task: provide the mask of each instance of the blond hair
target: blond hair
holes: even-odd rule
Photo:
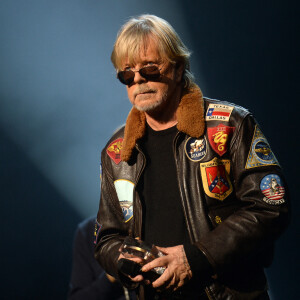
[[[174,64],[184,64],[184,70],[182,80],[183,88],[187,89],[194,85],[194,77],[190,70],[190,66],[189,59],[191,54],[187,47],[183,43],[178,35],[170,24],[166,21],[154,15],[142,15],[132,18],[123,25],[118,34],[111,56],[111,60],[117,72],[121,69],[121,65],[124,59],[128,59],[130,63],[134,64],[139,57],[141,48],[146,46],[151,38],[157,42],[158,50],[161,56]]]

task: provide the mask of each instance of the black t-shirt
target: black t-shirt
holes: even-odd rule
[[[174,153],[174,140],[178,131],[176,126],[160,131],[155,131],[147,124],[145,136],[141,142],[141,147],[146,157],[146,166],[138,185],[138,191],[142,202],[143,210],[143,216],[142,239],[147,242],[162,247],[169,247],[183,244],[189,262],[193,272],[193,279],[182,289],[178,292],[182,295],[176,299],[207,299],[204,289],[201,285],[202,279],[195,276],[198,268],[203,270],[205,276],[209,276],[211,272],[206,272],[206,270],[210,271],[210,266],[206,259],[199,249],[191,244],[185,220],[180,194],[177,176],[177,171]],[[150,286],[146,286],[146,299],[154,299],[155,292]],[[163,299],[175,299],[175,298],[164,295]],[[176,294],[172,293],[173,297]]]
[[[138,190],[142,201],[143,209],[143,227],[142,238],[147,242],[152,243],[158,246],[166,247],[189,243],[189,239],[182,206],[178,184],[177,173],[173,147],[174,139],[178,131],[176,126],[160,131],[154,131],[148,124],[146,128],[146,133],[141,146],[146,157],[146,166],[142,176]]]

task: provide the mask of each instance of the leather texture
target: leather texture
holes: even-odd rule
[[[204,114],[197,117],[204,125],[203,135],[194,139],[205,139],[206,145],[206,154],[199,160],[192,160],[189,156],[189,139],[194,138],[188,134],[189,130],[197,120],[194,114],[189,120],[189,115],[181,122],[181,126],[185,122],[186,133],[179,130],[174,142],[174,152],[177,169],[177,174],[182,204],[191,242],[203,252],[214,269],[214,275],[204,288],[209,299],[268,299],[267,292],[267,284],[263,269],[272,263],[274,242],[287,226],[289,220],[287,190],[286,184],[282,203],[274,205],[264,201],[265,197],[261,189],[261,181],[270,174],[278,175],[284,183],[281,167],[275,158],[272,163],[263,163],[251,168],[246,168],[246,164],[253,149],[253,137],[258,125],[251,113],[242,107],[227,102],[203,98],[201,94],[192,90],[190,101],[202,106],[205,114],[212,104],[216,104],[220,107],[233,107],[228,121],[215,119],[207,121]],[[142,219],[142,209],[137,189],[140,177],[147,162],[139,146],[138,138],[126,161],[116,163],[107,153],[108,146],[114,141],[120,138],[124,139],[124,126],[111,137],[101,154],[102,169],[101,196],[98,215],[98,221],[101,225],[101,229],[98,235],[95,251],[95,257],[108,273],[118,278],[128,287],[136,287],[117,271],[118,250],[126,236],[141,237]],[[133,183],[134,187],[132,203],[133,207],[133,216],[129,221],[125,222],[115,185],[116,180],[124,180]],[[211,146],[208,128],[215,128],[221,124],[233,128],[226,141],[227,151],[221,155]],[[216,175],[223,178],[223,183],[227,186],[225,194],[212,194],[208,169],[211,165],[216,173],[216,165],[222,165],[219,171],[226,170],[226,176],[222,173]],[[127,136],[136,129],[126,126]],[[203,172],[207,174],[206,178]]]

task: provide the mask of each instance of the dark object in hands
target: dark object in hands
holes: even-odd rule
[[[122,245],[121,250],[122,254],[127,258],[134,257],[138,257],[144,260],[142,264],[141,262],[141,266],[159,257],[164,256],[162,252],[157,249],[155,245],[152,245],[140,240],[134,239],[130,237],[126,237]],[[152,270],[152,271],[158,275],[162,275],[165,269],[164,267],[157,267]]]
[[[138,257],[148,262],[156,258],[156,253],[152,253],[152,245],[149,244],[140,240],[137,240],[130,237],[126,237],[123,243],[121,248],[121,252],[125,255],[126,254],[128,254],[133,257]]]
[[[133,261],[124,258],[120,258],[117,265],[118,266],[118,270],[124,274],[132,277],[132,278],[138,275],[143,275],[144,278],[149,280],[152,281],[156,280],[160,275],[156,273],[154,269],[148,272],[143,272],[141,271],[142,265],[139,264]]]
[[[118,262],[117,267],[118,265],[118,270],[127,275],[134,277],[140,274],[141,274],[141,265],[133,261],[123,258],[119,259]]]

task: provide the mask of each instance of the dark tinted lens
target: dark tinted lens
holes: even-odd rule
[[[147,79],[155,79],[159,78],[160,74],[160,72],[157,66],[147,66],[145,67],[140,69],[139,72],[141,75],[142,76]]]
[[[140,69],[139,72],[141,76],[148,80],[158,79],[160,76],[160,72],[157,66],[147,66]],[[118,78],[122,83],[126,85],[130,85],[134,80],[135,74],[136,73],[130,70],[124,70],[117,73]]]
[[[135,74],[134,72],[129,70],[124,70],[126,71],[121,71],[117,73],[118,78],[123,84],[128,85],[132,83],[134,79]]]

